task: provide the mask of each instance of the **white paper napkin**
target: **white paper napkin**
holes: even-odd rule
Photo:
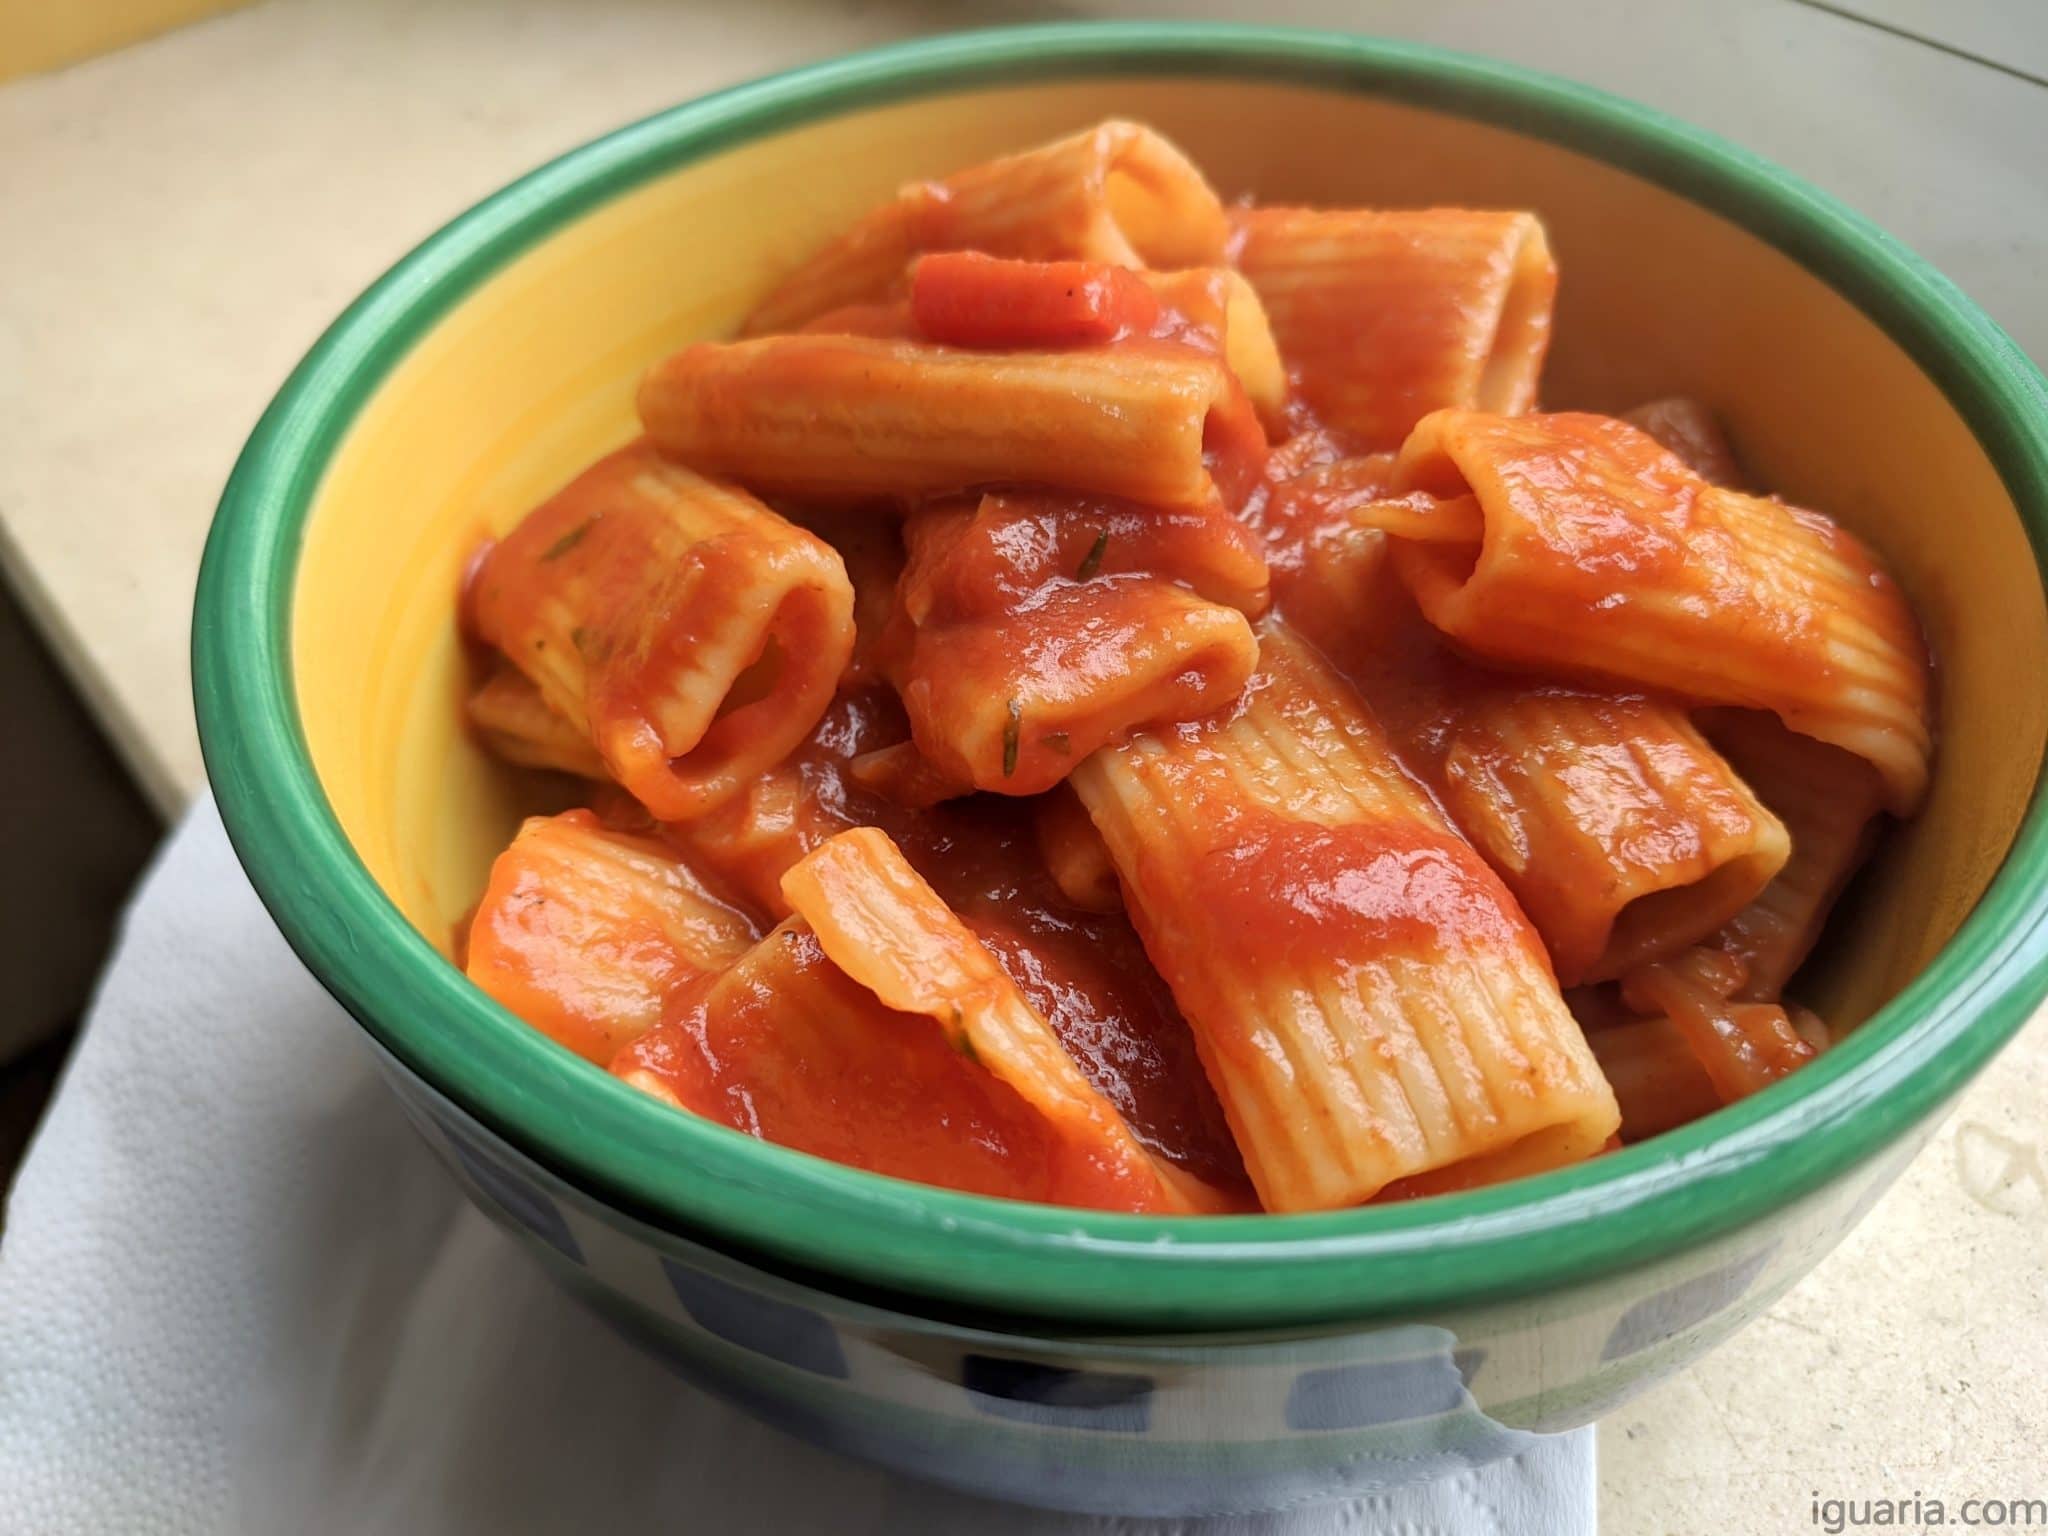
[[[1574,1536],[1594,1529],[1593,1432],[1558,1438],[1516,1460],[1414,1489],[1285,1515],[1194,1522],[1090,1520],[989,1504],[914,1483],[797,1443],[692,1390],[585,1313],[456,1193],[376,1079],[355,1027],[290,954],[241,874],[210,799],[194,808],[145,879],[73,1060],[16,1185],[0,1250],[0,1528],[24,1535],[523,1532],[914,1533],[1291,1536],[1370,1531],[1415,1536]]]

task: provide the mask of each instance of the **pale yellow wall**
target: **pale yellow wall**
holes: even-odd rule
[[[0,0],[0,81],[55,68],[120,47],[201,18],[247,4],[250,0]]]

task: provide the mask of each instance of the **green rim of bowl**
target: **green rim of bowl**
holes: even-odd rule
[[[1112,73],[1227,76],[1376,95],[1500,125],[1621,167],[1716,211],[1800,261],[1883,326],[1948,396],[1977,435],[2020,509],[2039,564],[2048,548],[2048,386],[2015,345],[1944,277],[1868,222],[1756,156],[1658,113],[1576,84],[1431,48],[1327,32],[1151,22],[1004,29],[921,40],[775,76],[677,107],[576,150],[495,194],[435,234],[371,287],[314,346],[259,422],[225,489],[200,572],[193,640],[196,704],[207,766],[232,843],[285,936],[324,985],[409,1069],[567,1182],[658,1226],[850,1286],[892,1292],[908,1310],[967,1308],[1082,1328],[1181,1331],[1325,1324],[1531,1295],[1668,1255],[1763,1218],[1852,1169],[1941,1108],[2020,1026],[2048,987],[2047,819],[2038,791],[2001,872],[1959,932],[1917,979],[1841,1046],[1787,1081],[1680,1131],[1565,1171],[1430,1201],[1311,1215],[1168,1219],[1111,1215],[997,1201],[891,1180],[795,1153],[666,1109],[532,1032],[473,987],[408,925],[353,853],[317,782],[300,728],[290,667],[290,604],[304,521],[335,447],[390,369],[453,305],[516,255],[594,206],[646,180],[735,144],[857,108],[977,87]]]

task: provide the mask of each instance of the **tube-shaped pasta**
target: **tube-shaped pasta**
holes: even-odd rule
[[[1790,832],[1791,858],[1751,904],[1735,915],[1711,942],[1741,960],[1747,975],[1737,997],[1774,1003],[1818,939],[1831,908],[1871,845],[1884,789],[1872,765],[1850,753],[1792,732],[1767,713],[1728,710],[1707,712],[1702,724],[1718,749]]]
[[[885,827],[1028,997],[1087,1076],[1121,1113],[1146,1148],[1191,1173],[1224,1205],[1241,1209],[1250,1193],[1242,1165],[1171,994],[1147,964],[1137,937],[1124,919],[1111,871],[1108,904],[1080,911],[1038,867],[1029,802],[987,799],[912,815],[868,792],[860,777],[860,763],[901,724],[878,697],[861,689],[841,696],[806,746],[760,782],[761,793],[730,801],[709,816],[669,831],[693,863],[732,887],[759,913],[788,918],[792,910],[780,887],[783,874],[823,841],[860,823]],[[1083,812],[1074,808],[1088,837],[1100,840]]]
[[[1387,596],[1402,596],[1387,569],[1387,536],[1355,515],[1359,505],[1373,506],[1387,497],[1396,457],[1392,452],[1347,458],[1329,433],[1311,430],[1294,435],[1274,449],[1267,460],[1265,495],[1254,497],[1244,513],[1263,540],[1275,604],[1291,627],[1347,672],[1355,658],[1374,649],[1373,616],[1385,609]]]
[[[788,915],[780,893],[780,875],[807,850],[845,827],[844,820],[806,791],[800,763],[787,762],[765,772],[701,817],[665,828],[665,836],[686,854],[730,886],[756,910],[777,920]]]
[[[1028,350],[1109,344],[1133,336],[1152,334],[1162,320],[1162,305],[1139,273],[1107,263],[1075,261],[1038,262],[1001,259],[974,251],[920,256],[911,268],[909,306],[917,335],[937,344],[989,350]]]
[[[1898,588],[1857,540],[1818,514],[1714,486],[1640,430],[1616,420],[1581,413],[1512,417],[1443,410],[1423,420],[1401,450],[1392,491],[1397,496],[1445,502],[1476,498],[1484,524],[1479,541],[1395,539],[1394,563],[1430,621],[1465,649],[1506,664],[1666,691],[1690,700],[1772,710],[1792,729],[1865,757],[1880,772],[1892,811],[1909,813],[1925,790],[1931,746],[1928,659],[1914,616]]]
[[[603,459],[522,520],[484,559],[469,595],[477,631],[533,680],[550,708],[586,730],[614,778],[662,820],[685,820],[707,811],[795,747],[824,712],[853,647],[852,594],[842,562],[831,547],[742,492],[671,464],[642,442]]]
[[[1732,1102],[1766,1086],[1816,1058],[1816,1048],[1802,1036],[1783,1006],[1739,999],[1746,978],[1740,960],[1716,949],[1696,948],[1629,973],[1621,982],[1623,1000],[1639,1013],[1665,1016],[1682,1036],[1723,1102]]]
[[[1145,948],[1180,1002],[1264,1204],[1275,1211],[1327,1208],[1363,1202],[1394,1181],[1442,1171],[1468,1183],[1576,1161],[1599,1151],[1619,1123],[1615,1103],[1558,991],[1535,935],[1494,873],[1442,820],[1426,793],[1399,766],[1378,726],[1340,681],[1282,626],[1263,625],[1261,671],[1230,716],[1139,736],[1086,761],[1072,779],[1109,847]]]
[[[857,755],[847,765],[848,778],[868,792],[906,810],[923,810],[973,792],[974,786],[937,765],[912,740],[895,743]]]
[[[899,675],[899,685],[919,749],[944,775],[996,793],[1034,795],[1061,781],[1090,752],[1136,727],[1193,719],[1224,707],[1236,698],[1257,662],[1258,644],[1242,613],[1155,578],[1121,578],[1051,590],[1030,610],[974,622],[921,628]]]
[[[749,919],[713,894],[688,866],[658,842],[608,831],[586,810],[529,819],[496,862],[469,931],[465,971],[479,987],[542,1033],[602,1066],[659,1020],[666,997],[691,979],[719,971],[748,950],[758,936]]]
[[[1255,289],[1239,270],[1216,267],[1139,274],[1142,281],[1209,346],[1219,351],[1268,431],[1284,430],[1288,382],[1286,370],[1266,312]]]
[[[466,705],[468,719],[481,740],[501,759],[519,766],[552,770],[592,779],[606,778],[606,768],[587,733],[549,707],[535,683],[508,663],[500,662],[471,694]]]
[[[1060,1138],[1059,1129],[1016,1091],[963,1051],[931,1019],[895,1012],[833,963],[808,925],[791,917],[738,960],[687,1011],[647,1032],[614,1059],[612,1072],[661,1101],[775,1143],[870,1171],[986,1195],[1108,1209],[1163,1209],[1159,1181],[1127,1188]]]
[[[937,1021],[953,1048],[979,1062],[1059,1128],[1063,1141],[1140,1208],[1178,1203],[1181,1184],[1144,1150],[1116,1110],[1067,1054],[1055,1033],[985,946],[911,867],[893,842],[877,828],[858,828],[831,839],[793,867],[783,879],[785,896],[837,966],[891,1008]]]
[[[1256,662],[1257,644],[1241,609],[1264,606],[1265,565],[1240,525],[1219,509],[1174,513],[1022,493],[986,496],[975,506],[945,506],[918,513],[906,527],[911,555],[898,589],[905,639],[887,667],[903,699],[918,749],[943,779],[1001,793],[1033,794],[1052,786],[1097,747],[1131,729],[1196,717],[1222,707],[1237,695]]]
[[[835,836],[785,874],[785,895],[795,913],[709,987],[683,1014],[642,1038],[613,1065],[620,1076],[659,1097],[767,1139],[873,1170],[1008,1197],[1120,1210],[1186,1210],[1218,1199],[1198,1181],[1150,1155],[1063,1049],[1056,1035],[983,945],[910,867],[884,833],[867,827]]]
[[[1067,785],[1061,785],[1039,799],[1035,804],[1034,835],[1039,852],[1054,883],[1064,899],[1080,910],[1101,913],[1123,912],[1120,884],[1106,844],[1085,808]]]
[[[1616,1097],[1621,1113],[1620,1133],[1624,1142],[1633,1143],[1689,1123],[1721,1107],[1723,1100],[1681,1030],[1668,1016],[1632,1019],[1587,1031],[1587,1040]]]
[[[1218,505],[1168,510],[1103,499],[1013,489],[923,508],[904,525],[908,556],[897,591],[903,617],[913,624],[942,622],[1035,601],[1046,589],[1064,584],[1090,590],[1121,577],[1153,577],[1176,582],[1202,598],[1255,617],[1268,605],[1268,569],[1252,535]]]
[[[985,352],[863,337],[807,334],[692,345],[652,368],[639,387],[639,415],[661,451],[706,473],[729,475],[759,492],[844,501],[869,497],[926,495],[994,482],[1032,482],[1167,506],[1202,506],[1215,496],[1204,454],[1204,429],[1213,410],[1230,403],[1232,378],[1220,359],[1185,346],[1136,344],[1046,352]]]
[[[1113,120],[1059,141],[967,169],[941,181],[911,184],[785,277],[748,317],[742,333],[756,335],[791,330],[827,311],[884,298],[900,283],[909,259],[920,252],[974,249],[996,256],[1041,260],[1082,259],[1133,267],[1220,265],[1229,231],[1224,210],[1200,173],[1173,144],[1146,127]]]
[[[908,335],[941,345],[990,350],[1028,350],[1117,344],[1146,339],[1192,346],[1223,358],[1264,426],[1281,431],[1286,425],[1286,374],[1257,294],[1241,274],[1229,268],[1199,268],[1173,272],[1136,272],[1100,262],[1031,262],[997,259],[973,251],[919,257],[911,270],[910,332],[891,329],[895,322],[868,309],[837,310],[805,329],[857,335]]]
[[[1445,736],[1437,782],[1448,814],[1504,880],[1543,937],[1563,985],[1605,979],[1706,938],[1758,896],[1786,862],[1792,846],[1785,828],[1675,705],[1638,696],[1593,694],[1571,689],[1502,686],[1483,690],[1455,705]]]
[[[1515,413],[1531,409],[1549,337],[1557,274],[1541,223],[1532,213],[1442,209],[1403,211],[1252,208],[1236,213],[1235,259],[1262,300],[1281,354],[1295,377],[1300,394],[1322,421],[1369,449],[1394,449],[1423,416],[1444,406]]]
[[[1402,528],[1408,508],[1387,502],[1393,455],[1338,460],[1281,480],[1260,510],[1268,533],[1289,548],[1274,558],[1274,587],[1285,614],[1354,678],[1460,829],[1502,877],[1544,939],[1563,985],[1616,976],[1633,965],[1705,939],[1761,891],[1787,858],[1787,832],[1674,703],[1635,695],[1606,695],[1492,674],[1455,658],[1392,579],[1374,587],[1384,535],[1358,525],[1361,516],[1393,511],[1382,525]]]

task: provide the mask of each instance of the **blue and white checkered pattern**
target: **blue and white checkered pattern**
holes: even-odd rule
[[[1336,1332],[1238,1335],[1187,1340],[1069,1339],[975,1329],[846,1300],[739,1262],[613,1211],[522,1156],[387,1057],[383,1063],[412,1119],[488,1215],[519,1236],[568,1285],[634,1339],[697,1382],[802,1437],[971,1491],[1076,1509],[1171,1513],[1262,1507],[1389,1486],[1516,1454],[1537,1434],[1583,1425],[1692,1358],[1767,1305],[1848,1228],[1871,1187],[1886,1184],[1914,1149],[1908,1145],[1769,1224],[1645,1268],[1568,1291],[1420,1321]]]

